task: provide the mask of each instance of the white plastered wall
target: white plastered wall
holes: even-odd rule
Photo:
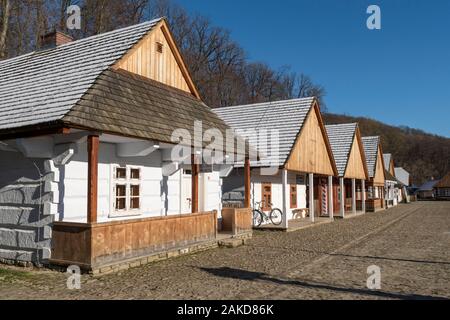
[[[161,151],[157,150],[145,157],[116,157],[116,144],[100,143],[99,152],[98,177],[98,222],[107,222],[107,221],[170,215],[185,214],[190,212],[181,212],[180,205],[182,170],[178,170],[170,176],[163,178],[162,167],[162,158]],[[62,200],[58,213],[60,221],[86,222],[87,202],[87,144],[79,144],[76,153],[68,164],[60,168],[61,180],[59,189]],[[113,186],[113,168],[119,164],[141,168],[141,210],[134,215],[113,216],[114,211],[113,204],[114,199]],[[210,173],[200,173],[199,207],[200,211],[221,210],[221,183],[218,172],[214,171]]]

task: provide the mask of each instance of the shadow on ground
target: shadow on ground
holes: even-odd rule
[[[201,267],[198,269],[218,277],[227,278],[250,281],[264,281],[273,283],[279,285],[285,285],[302,287],[306,289],[315,289],[328,290],[341,293],[359,294],[364,295],[381,298],[390,299],[413,300],[448,300],[444,297],[428,296],[424,295],[408,294],[395,293],[365,289],[351,288],[342,287],[319,283],[306,282],[292,279],[282,279],[270,276],[264,273],[250,271],[239,269],[225,267],[217,268],[207,268]]]

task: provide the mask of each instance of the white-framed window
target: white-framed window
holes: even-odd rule
[[[114,165],[112,169],[112,206],[113,210],[111,216],[133,215],[137,215],[141,214],[141,196],[142,192],[141,187],[142,171],[140,167],[132,166],[126,166]]]

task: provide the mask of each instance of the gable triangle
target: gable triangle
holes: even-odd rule
[[[301,172],[328,175],[336,175],[334,161],[331,157],[329,147],[325,133],[325,129],[318,115],[318,107],[313,105],[302,127],[286,164],[285,168],[289,170]]]

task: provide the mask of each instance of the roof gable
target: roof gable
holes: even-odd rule
[[[139,41],[118,61],[113,66],[114,69],[122,69],[149,78],[190,93],[200,99],[199,93],[191,77],[187,67],[175,42],[169,27],[165,19],[163,19],[146,35]]]
[[[359,130],[360,129],[356,128],[355,136],[354,137],[352,147],[346,169],[345,174],[345,178],[351,178],[367,180],[369,179],[366,160]]]
[[[378,150],[377,155],[375,170],[373,180],[374,183],[380,185],[384,185],[385,181],[385,170],[384,163],[380,146],[378,146]]]
[[[94,83],[97,78],[112,65],[157,24],[162,20],[157,19],[152,21],[82,39],[47,50],[38,51],[0,62],[0,97],[0,130],[2,130],[58,121],[73,107]]]
[[[284,167],[288,170],[334,176],[338,174],[335,162],[324,124],[322,120],[318,105],[315,101],[312,110],[310,110],[297,138],[294,146],[291,150],[290,155]]]

